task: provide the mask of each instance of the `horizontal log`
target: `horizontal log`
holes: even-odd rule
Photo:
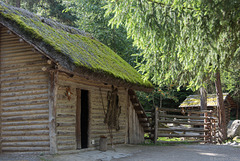
[[[197,116],[189,116],[175,115],[168,115],[162,114],[164,115],[160,114],[159,117],[162,118],[174,118],[189,119],[203,119],[201,120],[206,119],[210,118],[211,117]]]
[[[2,118],[3,123],[5,121],[16,121],[31,120],[35,120],[44,119],[48,119],[48,115],[44,114],[42,115],[38,115],[24,116],[20,116],[6,117],[7,118],[3,117]]]
[[[48,125],[49,121],[48,119],[44,119],[46,120],[42,120],[34,121],[35,120],[31,121],[21,121],[9,122],[7,121],[3,122],[2,120],[2,126],[14,126],[29,125]]]
[[[64,141],[69,140],[75,141],[76,140],[76,136],[61,136],[57,135],[57,141],[63,140],[61,141],[66,140]]]
[[[64,122],[59,122],[55,125],[58,127],[65,127],[74,126],[75,128],[76,123],[74,122],[69,122],[71,123],[66,122],[62,123]]]
[[[48,109],[49,107],[50,106],[46,103],[44,104],[33,105],[23,106],[8,107],[6,107],[2,108],[2,112],[5,113],[3,112],[18,111],[24,111],[35,110],[39,110]]]
[[[202,138],[206,136],[204,135],[197,135],[183,134],[160,134],[162,133],[158,134],[158,137],[202,137]]]
[[[29,91],[25,91],[15,92],[17,91],[10,93],[12,92],[4,93],[1,94],[2,98],[7,98],[11,97],[10,98],[14,97],[23,96],[34,95],[48,93],[48,90],[46,89],[34,89],[36,90]]]
[[[6,142],[2,143],[2,146],[5,147],[49,147],[50,145],[49,141],[36,142],[34,141],[32,142]]]
[[[16,73],[16,75],[30,72],[35,71],[40,71],[45,64],[37,64],[35,63],[34,67],[30,62],[28,66],[27,64],[24,66],[18,66],[18,68],[9,68],[7,67],[9,66],[5,65],[1,73],[2,76],[7,77],[15,77],[14,73]],[[11,82],[11,83],[15,83],[14,82]],[[30,78],[29,81],[31,80]],[[19,82],[15,82],[16,83],[17,83]],[[34,74],[33,72],[32,74]],[[29,76],[31,76],[30,74]],[[21,77],[20,79],[22,79]]]
[[[1,92],[11,92],[20,91],[35,90],[39,88],[40,89],[44,89],[48,87],[49,86],[45,83],[40,83],[36,84],[32,84],[19,86],[11,87],[3,87],[1,88]]]
[[[10,142],[17,141],[49,141],[49,136],[5,136],[7,137],[3,137],[3,142],[8,142],[12,141]]]
[[[20,115],[25,116],[34,115],[43,114],[47,114],[50,112],[47,110],[31,110],[27,111],[19,111],[21,112],[17,111],[18,112],[14,111],[2,112],[2,117],[6,117],[17,116],[22,116]]]
[[[2,79],[2,83],[5,84],[5,83],[9,83],[17,81],[24,81],[28,79],[35,79],[37,78],[42,79],[43,77],[47,77],[47,74],[41,71],[37,71],[34,73],[29,74],[31,75],[24,74],[26,75],[21,75],[20,79],[18,76],[13,76],[4,78],[0,78]],[[18,68],[18,67],[19,66],[15,67]]]
[[[45,135],[49,135],[49,130],[37,130],[33,131],[12,131],[14,132],[10,131],[11,132],[7,131],[2,131],[2,135],[3,137],[6,136],[30,136],[39,135],[37,136],[41,135],[39,136]]]
[[[165,120],[160,120],[157,122],[162,123],[169,123],[180,124],[193,125],[207,125],[210,123],[198,122],[181,122],[177,121]]]
[[[31,59],[27,59],[28,57],[20,59],[16,60],[18,59],[14,59],[2,62],[3,67],[4,66],[8,66],[7,65],[16,63],[16,61],[19,63],[24,63],[34,61],[39,60],[39,56],[31,56]]]
[[[159,131],[176,131],[191,132],[207,132],[208,130],[201,128],[158,128]]]
[[[59,146],[64,145],[74,145],[75,147],[76,141],[72,140],[66,140],[64,141],[60,140],[58,141],[57,142],[57,143]]]
[[[41,99],[42,98],[46,98],[48,97],[48,93],[46,91],[42,93],[38,92],[39,93],[32,93],[28,95],[20,95],[12,97],[3,97],[2,100],[3,103],[8,102],[14,102],[27,101],[32,100],[37,98]]]
[[[42,129],[48,129],[48,125],[28,125],[24,126],[4,126],[2,127],[2,131],[11,131],[26,130],[42,130],[40,129],[44,130]]]
[[[205,141],[203,140],[194,140],[192,141],[157,141],[157,143],[166,144],[176,144],[189,143],[200,143]]]
[[[68,146],[59,145],[58,148],[59,151],[70,150],[76,150],[76,145],[66,145]]]
[[[18,102],[14,102],[6,103],[2,104],[2,108],[9,107],[25,106],[31,105],[44,104],[48,103],[48,98],[41,98],[43,99],[29,100],[31,101]]]
[[[193,113],[202,114],[207,112],[208,113],[212,113],[211,110],[200,110],[202,111],[198,110],[200,111],[192,110],[184,110],[185,113]],[[173,112],[177,112],[181,113],[183,111],[181,109],[177,109],[165,108],[159,108],[159,111],[164,111]]]
[[[75,134],[75,130],[74,132],[72,131],[57,131],[58,136],[59,135],[70,136],[74,136]]]
[[[51,149],[48,147],[20,147],[22,148],[16,147],[2,147],[2,151],[5,152],[21,152],[36,151],[48,151]]]

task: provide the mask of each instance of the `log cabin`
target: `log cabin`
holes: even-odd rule
[[[109,144],[123,144],[140,143],[144,141],[144,131],[148,130],[149,124],[146,115],[135,94],[135,90],[142,91],[151,91],[153,87],[149,81],[143,80],[141,75],[136,70],[110,49],[89,34],[72,27],[64,25],[53,20],[41,17],[25,10],[13,7],[0,2],[0,117],[0,153],[28,152],[31,153],[49,153],[53,154],[87,148],[98,148],[100,137],[107,137]]]
[[[225,108],[226,116],[226,122],[227,124],[230,120],[230,115],[232,110],[235,110],[236,114],[236,118],[238,118],[238,107],[237,105],[232,98],[229,93],[223,93],[223,99]],[[200,110],[200,95],[190,95],[180,104],[179,108],[191,110],[191,109]],[[213,110],[214,117],[215,116],[217,116],[217,95],[215,94],[208,94],[207,97],[207,110]]]

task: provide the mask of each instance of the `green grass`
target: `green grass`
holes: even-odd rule
[[[174,137],[171,138],[167,137],[158,137],[157,141],[182,141],[180,138]]]

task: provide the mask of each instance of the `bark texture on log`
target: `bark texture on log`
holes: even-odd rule
[[[201,109],[202,110],[207,110],[207,92],[204,87],[201,87],[200,90],[201,99],[200,103],[201,101],[201,107],[200,105]]]
[[[217,107],[218,111],[219,127],[219,141],[220,143],[224,141],[224,139],[225,141],[227,137],[226,120],[226,116],[224,104],[223,100],[223,96],[221,82],[220,75],[220,71],[218,70],[216,74],[216,79],[215,83],[217,98]]]

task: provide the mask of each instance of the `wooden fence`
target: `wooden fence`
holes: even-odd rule
[[[152,125],[153,129],[151,133],[151,137],[154,141],[154,143],[156,143],[158,138],[161,137],[167,137],[171,138],[175,137],[180,138],[184,140],[184,142],[199,142],[212,143],[216,143],[217,138],[216,135],[218,131],[218,121],[216,116],[215,118],[213,111],[209,110],[195,111],[197,110],[183,110],[179,109],[161,108],[160,109],[156,107],[154,112],[153,112],[151,117],[152,119]],[[164,128],[162,127],[164,124]],[[162,141],[157,141],[160,142]],[[171,142],[166,142],[169,143]]]

